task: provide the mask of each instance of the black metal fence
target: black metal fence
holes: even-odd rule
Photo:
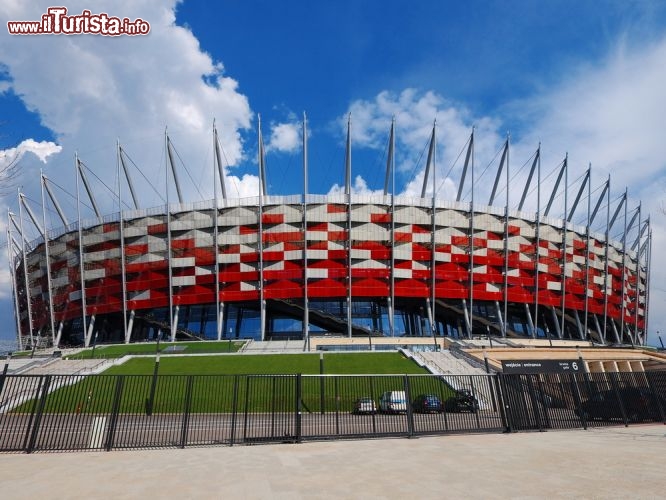
[[[310,440],[422,435],[433,434],[586,428],[590,426],[628,424],[636,422],[666,422],[666,372],[628,373],[452,376],[418,375],[246,375],[224,376],[171,376],[89,375],[0,376],[0,451],[28,452],[39,451],[94,450],[248,444],[266,442],[299,442]]]

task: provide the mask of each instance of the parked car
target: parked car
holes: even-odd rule
[[[453,396],[449,397],[446,401],[444,407],[447,412],[470,412],[475,413],[479,410],[479,405],[477,400],[469,390],[456,390]]]
[[[666,412],[666,399],[659,397],[655,397],[648,388],[621,388],[616,391],[609,390],[596,393],[582,404],[575,411],[579,417],[583,417],[587,420],[623,420],[622,408],[623,406],[627,420],[634,422],[643,421],[661,420],[661,415],[658,404],[662,406],[662,411]],[[622,403],[620,407],[620,399]]]
[[[407,400],[404,391],[388,391],[383,393],[380,399],[380,411],[387,413],[403,413],[407,411]]]
[[[561,399],[553,396],[545,392],[537,391],[535,393],[538,402],[544,406],[548,408],[566,408],[565,402]]]
[[[373,414],[377,412],[377,407],[375,402],[372,398],[368,397],[363,397],[356,400],[353,407],[352,413],[357,414]]]
[[[412,404],[413,411],[419,413],[435,413],[442,412],[444,409],[442,402],[436,395],[430,394],[421,394],[416,397]]]

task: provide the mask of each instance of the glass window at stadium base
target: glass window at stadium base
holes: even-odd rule
[[[610,201],[610,178],[592,199],[590,170],[561,210],[566,217],[554,219],[550,212],[553,199],[567,199],[567,160],[559,167],[564,186],[518,185],[513,196],[521,203],[504,204],[492,194],[488,205],[441,198],[432,194],[434,135],[433,131],[421,198],[396,195],[388,187],[394,164],[389,155],[384,193],[368,196],[352,193],[349,140],[344,193],[324,195],[302,194],[287,196],[268,195],[260,182],[258,197],[235,199],[225,195],[225,180],[216,176],[216,199],[187,203],[182,200],[155,208],[127,210],[71,223],[61,214],[63,226],[42,232],[38,240],[27,241],[21,228],[36,218],[24,196],[19,195],[19,215],[10,213],[9,249],[15,300],[16,326],[20,345],[89,345],[93,342],[135,342],[153,339],[303,339],[320,334],[353,337],[395,336],[485,338],[585,339],[601,344],[644,344],[646,335],[651,239],[649,220],[638,209],[629,211],[626,191],[618,203]],[[524,210],[525,198],[536,189],[552,192],[548,206]],[[460,192],[473,166],[473,139],[471,135],[460,181]],[[60,208],[45,176],[41,180],[48,196],[43,204]],[[539,150],[532,156],[530,178],[540,178]],[[85,179],[85,168],[78,164],[77,171],[95,208],[94,195]],[[503,159],[498,166],[495,186],[509,170]],[[585,225],[571,223],[577,209]],[[579,202],[587,187],[587,211]],[[265,178],[265,164],[260,160],[259,178]],[[126,182],[131,192],[131,175],[124,169]],[[624,227],[619,240],[608,237]]]

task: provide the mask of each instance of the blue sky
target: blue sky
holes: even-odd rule
[[[139,17],[151,23],[151,33],[146,37],[58,36],[8,36],[6,20],[39,20],[50,2],[4,2],[0,7],[0,145],[5,159],[19,155],[22,174],[18,183],[39,210],[39,168],[64,189],[57,194],[68,213],[75,214],[73,160],[75,151],[108,186],[115,183],[115,143],[117,138],[155,186],[162,189],[165,127],[192,177],[182,176],[189,199],[210,196],[211,122],[216,118],[225,154],[231,194],[245,196],[256,192],[256,116],[261,113],[267,156],[269,191],[276,194],[301,193],[299,126],[302,112],[307,111],[310,129],[310,192],[328,193],[344,180],[344,117],[352,112],[354,186],[358,193],[382,188],[386,140],[391,116],[396,116],[398,157],[397,190],[407,194],[419,191],[423,173],[422,152],[435,117],[438,124],[438,178],[447,179],[437,195],[446,197],[455,191],[460,165],[454,161],[475,125],[479,171],[491,162],[507,133],[511,133],[513,181],[522,188],[524,165],[541,140],[545,176],[569,153],[571,192],[591,161],[595,191],[612,174],[614,199],[628,186],[631,210],[643,200],[643,217],[650,212],[654,236],[654,265],[666,236],[662,203],[666,189],[666,145],[662,135],[666,117],[666,4],[659,1],[466,1],[266,1],[176,2],[172,0],[108,1],[77,0],[64,3],[72,14],[86,9],[132,19]],[[659,306],[666,297],[665,272],[653,266],[650,331],[666,330],[666,315]],[[8,277],[4,264],[0,276],[0,315],[10,318]],[[145,182],[136,178],[145,206],[162,204]],[[117,201],[99,185],[100,202],[109,212]],[[0,199],[2,209],[18,210],[14,195]],[[477,189],[483,195],[492,177],[479,175]],[[6,217],[1,217],[0,245],[4,240]],[[0,339],[14,336],[10,329],[0,329]],[[50,208],[49,224],[58,224]]]

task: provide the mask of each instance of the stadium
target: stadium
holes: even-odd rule
[[[134,209],[104,214],[98,208],[83,165],[77,158],[77,192],[85,193],[95,211],[94,219],[70,222],[62,211],[48,179],[42,175],[42,210],[49,204],[59,213],[61,225],[50,230],[20,193],[18,214],[9,213],[8,247],[14,294],[17,337],[20,346],[63,345],[142,341],[162,337],[173,340],[247,338],[262,340],[291,338],[307,342],[312,336],[363,337],[431,337],[507,339],[580,340],[600,345],[645,345],[649,298],[651,235],[649,218],[643,218],[639,207],[629,211],[626,190],[617,203],[610,199],[610,177],[592,197],[590,169],[569,194],[568,159],[559,166],[554,186],[542,182],[539,148],[528,162],[529,173],[524,185],[514,187],[509,178],[509,140],[503,145],[487,206],[474,199],[474,131],[465,145],[457,198],[448,200],[435,196],[435,127],[430,140],[421,197],[395,195],[394,128],[390,132],[383,194],[356,195],[351,188],[351,138],[347,131],[344,193],[309,194],[307,140],[303,141],[303,192],[289,196],[270,195],[266,189],[265,153],[259,127],[259,196],[239,199],[228,196],[217,137],[214,142],[215,198],[189,203],[182,197],[171,142],[166,136],[166,176],[179,193],[176,201],[157,207],[141,210],[122,148],[118,147],[118,172],[125,172],[123,194]],[[29,241],[25,225],[34,224],[41,236]],[[565,203],[559,218],[552,216],[554,198]],[[537,192],[536,210],[526,210],[526,198]],[[471,187],[472,199],[462,200],[463,187]],[[573,224],[574,213],[586,220],[584,225]],[[504,188],[507,200],[499,199],[498,188]],[[509,184],[514,201],[509,204]]]

